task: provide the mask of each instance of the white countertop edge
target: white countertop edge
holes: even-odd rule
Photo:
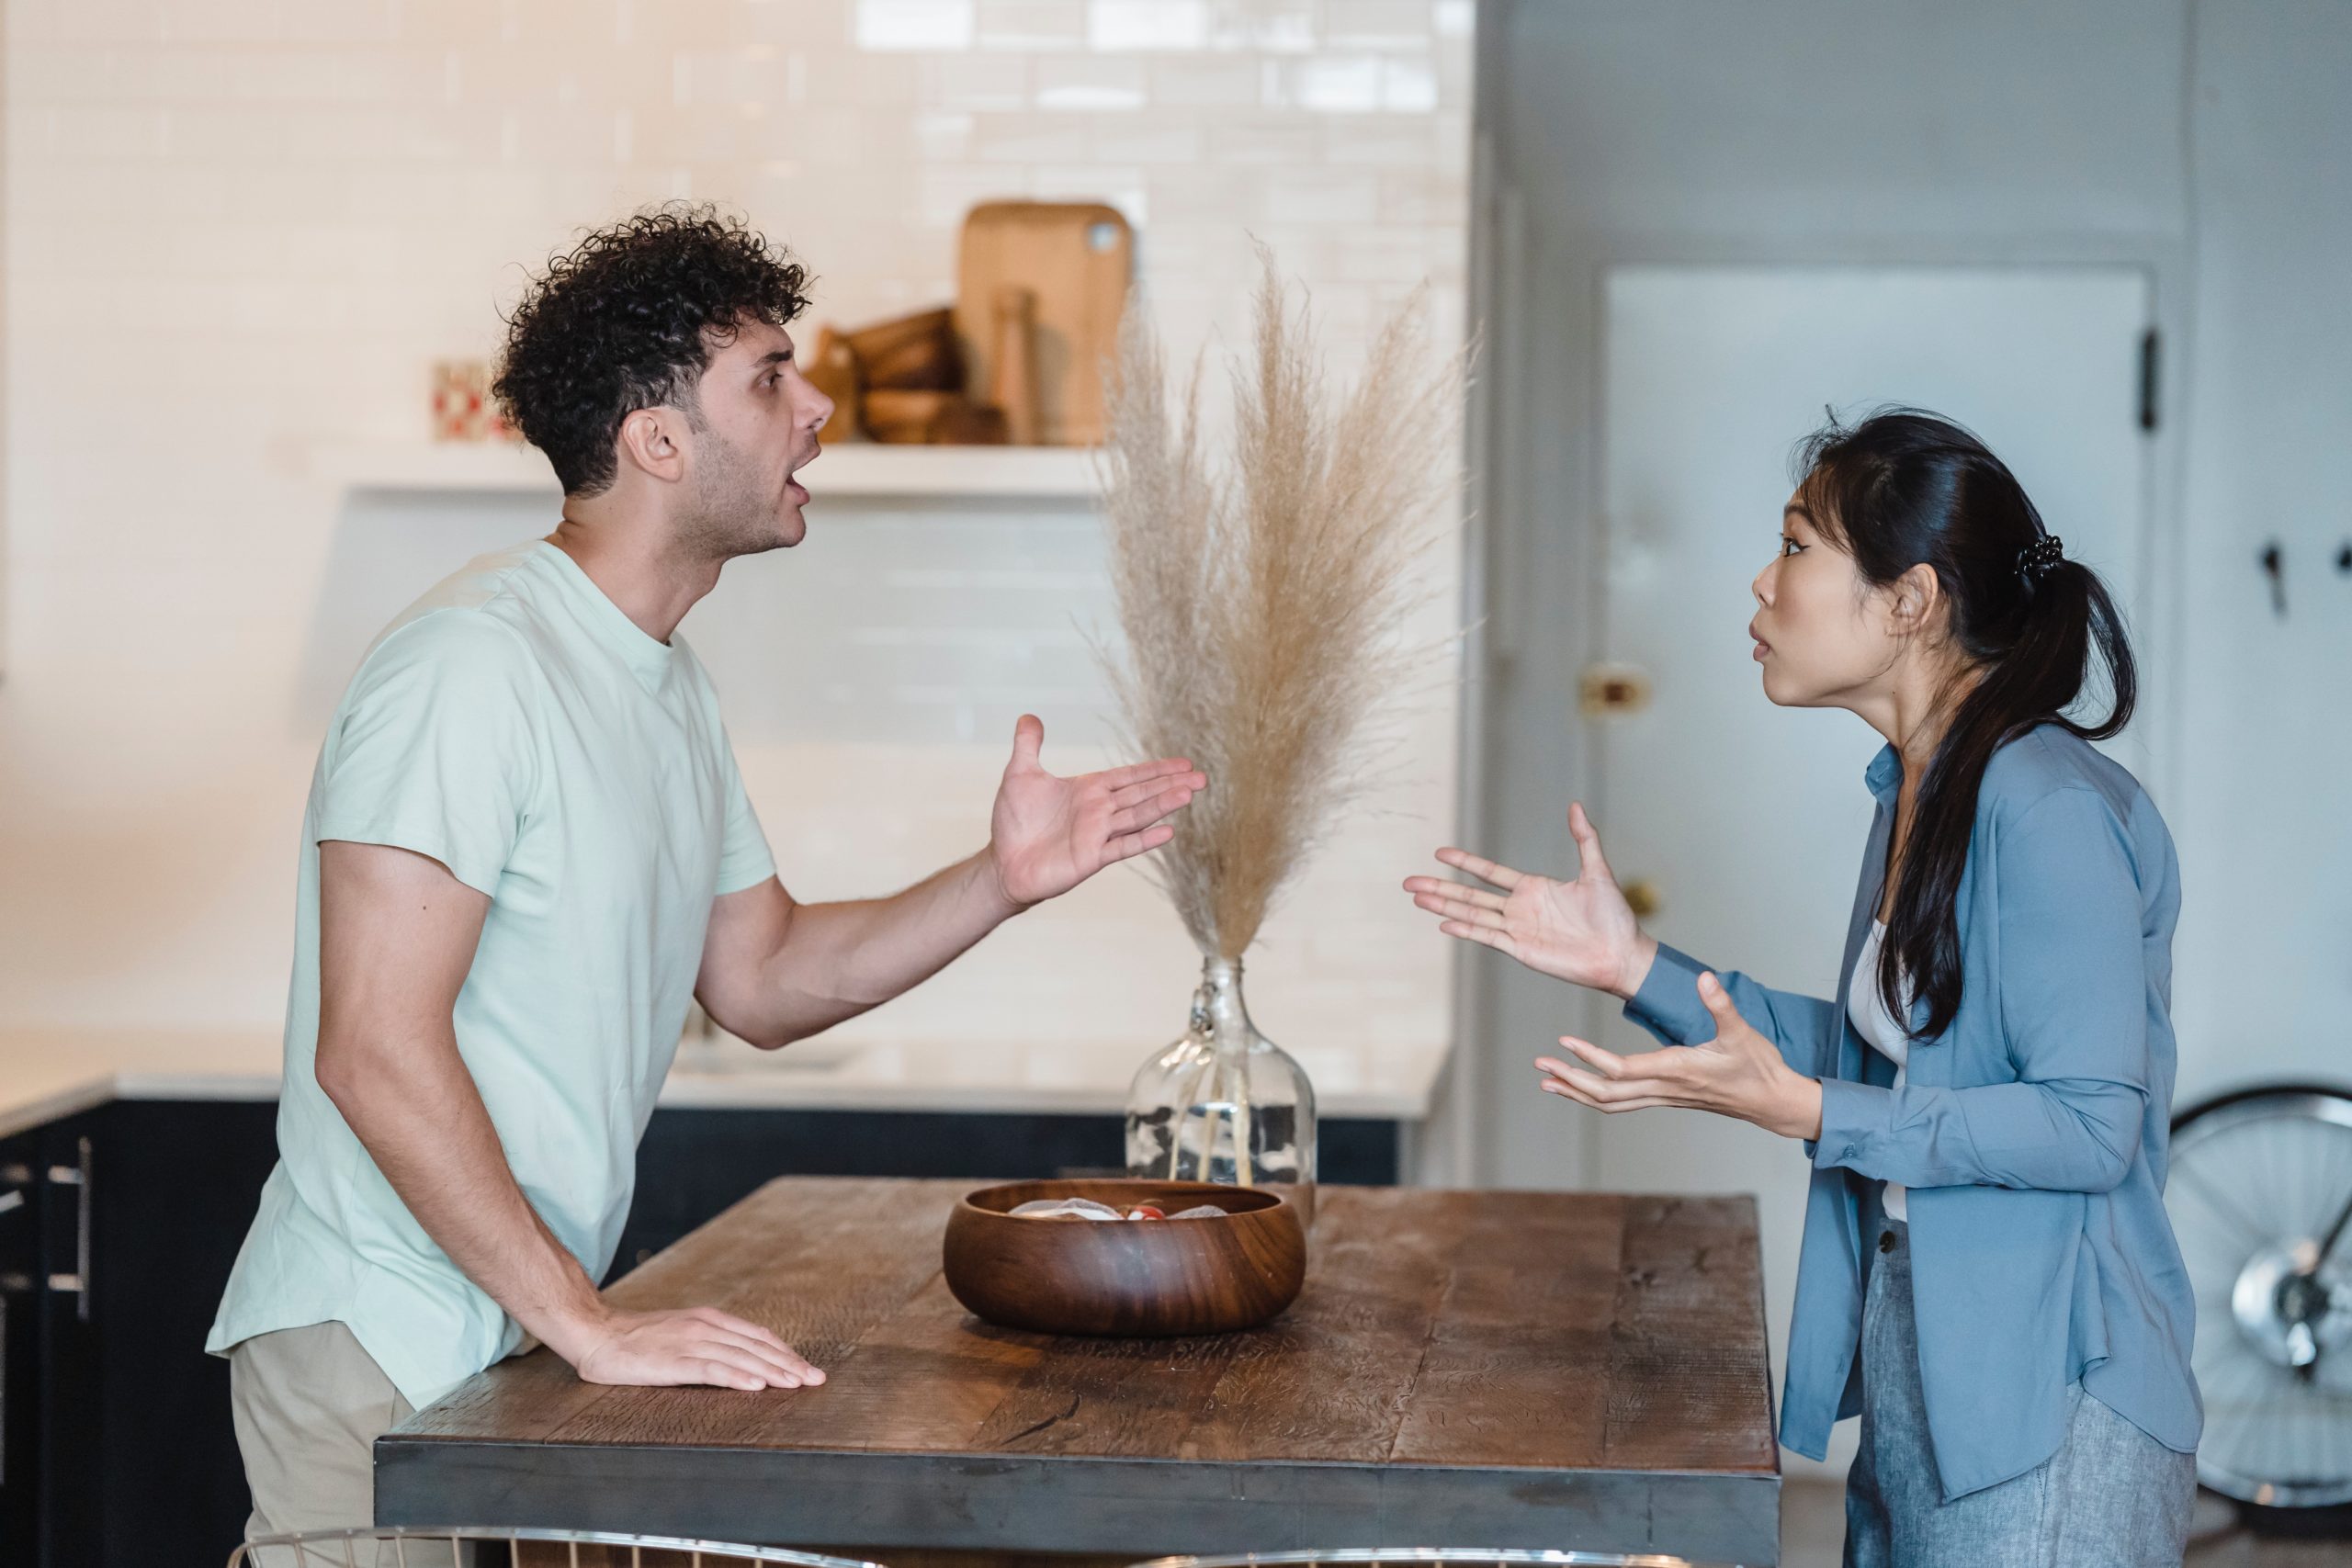
[[[26,1100],[9,1100],[0,1103],[0,1138],[12,1137],[45,1124],[94,1110],[119,1097],[112,1076],[90,1079]]]
[[[1058,1114],[1123,1114],[1125,1093],[1081,1086],[1056,1087],[1017,1083],[903,1086],[794,1080],[791,1069],[777,1069],[772,1074],[756,1070],[727,1073],[673,1072],[657,1102],[663,1108],[744,1108]],[[1349,1092],[1317,1099],[1318,1118],[1420,1121],[1429,1115],[1427,1089],[1418,1097],[1403,1092]]]
[[[757,1068],[718,1072],[673,1068],[656,1102],[662,1108],[1060,1114],[1119,1114],[1124,1109],[1124,1095],[1099,1087],[1035,1085],[1024,1083],[892,1084],[824,1081],[823,1069]],[[0,1137],[7,1137],[117,1100],[272,1101],[277,1098],[281,1079],[276,1071],[100,1069],[85,1077],[19,1100],[8,1095],[0,1078]],[[1418,1094],[1403,1090],[1334,1093],[1319,1100],[1318,1115],[1326,1119],[1421,1121],[1429,1114],[1430,1084]]]

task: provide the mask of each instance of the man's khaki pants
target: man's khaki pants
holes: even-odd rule
[[[246,1537],[366,1527],[373,1523],[372,1443],[413,1411],[344,1324],[329,1322],[256,1336],[233,1346],[231,1355],[232,1419],[254,1503]],[[404,1554],[410,1568],[451,1561],[446,1544],[433,1550],[417,1541]],[[313,1555],[311,1562],[344,1562],[340,1549]],[[352,1555],[358,1568],[368,1568],[374,1555],[364,1549]],[[292,1562],[292,1553],[280,1551],[261,1561]]]

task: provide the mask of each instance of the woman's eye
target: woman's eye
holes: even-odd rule
[[[1792,537],[1784,536],[1781,541],[1782,547],[1781,554],[1783,558],[1800,552],[1804,547]]]

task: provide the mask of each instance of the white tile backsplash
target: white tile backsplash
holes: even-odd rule
[[[1088,42],[1097,51],[1118,53],[1155,51],[1198,51],[1210,43],[1210,9],[1205,0],[1088,0]]]
[[[855,0],[857,46],[868,50],[923,51],[968,49],[978,34],[977,0]]]
[[[1467,0],[17,0],[10,6],[5,220],[8,645],[0,728],[0,1026],[274,1027],[283,1000],[301,798],[326,714],[367,640],[410,596],[472,554],[547,530],[552,512],[537,500],[341,494],[306,472],[311,442],[422,438],[428,361],[490,352],[526,274],[587,227],[672,195],[723,200],[801,254],[819,276],[813,320],[854,325],[949,298],[957,227],[974,202],[1009,197],[1111,199],[1136,223],[1141,288],[1181,360],[1208,344],[1212,418],[1225,397],[1214,355],[1246,341],[1254,231],[1312,288],[1338,388],[1380,310],[1426,276],[1440,341],[1461,333],[1468,174]],[[820,462],[806,546],[736,565],[684,628],[715,672],[748,782],[796,893],[825,898],[899,886],[977,847],[1017,715],[1046,716],[1048,765],[1073,771],[1110,760],[1107,700],[1084,633],[1111,626],[1098,529],[1082,505],[991,502],[955,507],[827,498]],[[1252,1005],[1270,1033],[1304,1050],[1432,1041],[1446,1030],[1447,953],[1393,886],[1451,833],[1454,699],[1443,681],[1404,705],[1405,752],[1414,761],[1331,844],[1280,909],[1251,967]],[[848,1027],[865,1039],[1154,1043],[1178,1027],[1195,964],[1158,893],[1124,870],[1017,922],[919,992]]]
[[[980,0],[978,40],[982,49],[1036,54],[1073,51],[1084,46],[1086,39],[1084,0]]]

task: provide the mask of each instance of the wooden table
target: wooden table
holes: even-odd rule
[[[1665,1551],[1717,1562],[1776,1562],[1779,1494],[1753,1201],[1325,1187],[1304,1292],[1287,1314],[1252,1333],[1171,1341],[1059,1338],[989,1327],[961,1310],[938,1271],[944,1215],[970,1182],[787,1179],[773,1182],[615,1285],[610,1299],[630,1309],[710,1303],[770,1326],[830,1372],[819,1390],[625,1389],[584,1384],[545,1350],[493,1367],[377,1442],[377,1513],[381,1523],[559,1526],[867,1550],[941,1548],[1148,1555],[1366,1545],[1434,1545]]]

